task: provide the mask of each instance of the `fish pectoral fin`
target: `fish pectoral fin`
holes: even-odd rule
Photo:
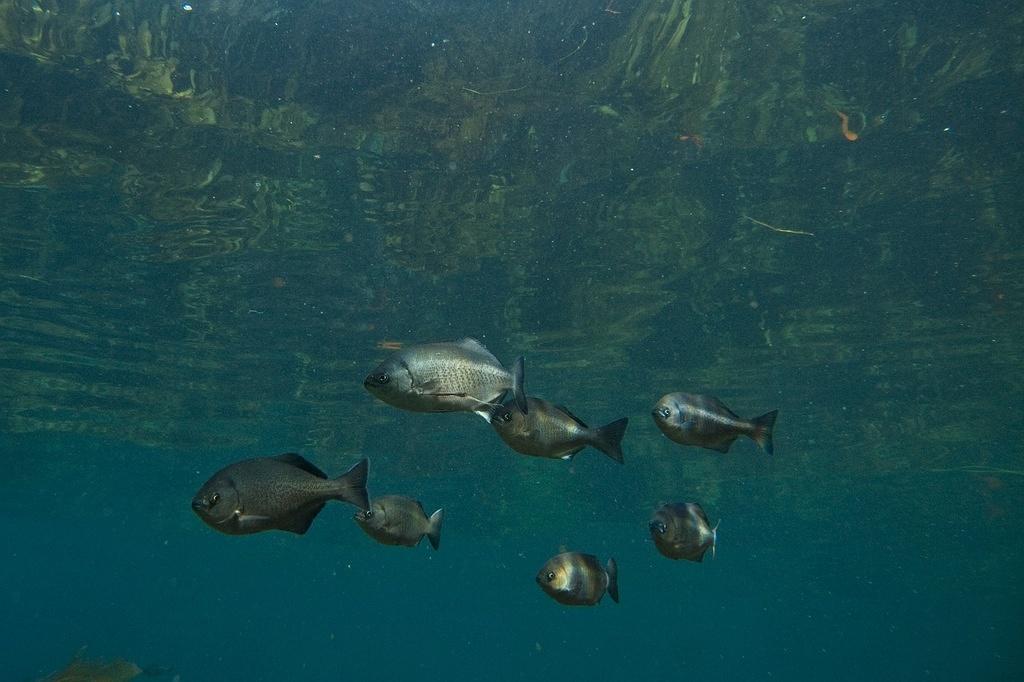
[[[421,383],[417,383],[411,386],[411,390],[416,393],[422,395],[434,395],[438,393],[439,383],[435,380],[429,380]]]
[[[419,395],[425,395],[435,397],[455,397],[460,398],[467,397],[467,394],[458,392],[443,391],[424,389],[418,389]]]
[[[256,530],[265,528],[272,518],[270,517],[259,515],[246,514],[238,510],[234,516],[237,526],[241,530]]]
[[[465,392],[458,392],[434,390],[429,390],[421,389],[420,394],[430,395],[436,397],[449,397],[466,398],[472,400],[479,400]]]

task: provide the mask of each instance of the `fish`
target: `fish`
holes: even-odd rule
[[[748,421],[739,417],[714,396],[678,392],[664,395],[653,408],[652,416],[659,429],[670,439],[677,443],[702,447],[725,453],[739,436],[744,435],[749,437],[769,455],[773,455],[773,432],[778,410],[774,410]]]
[[[714,558],[717,539],[718,523],[712,529],[701,504],[691,502],[665,504],[656,510],[649,524],[651,536],[658,551],[666,557],[677,560],[682,559],[701,563],[709,548]]]
[[[379,543],[387,545],[417,546],[425,535],[435,550],[439,549],[441,529],[444,516],[444,509],[438,509],[428,518],[420,502],[407,497],[392,495],[375,497],[369,508],[355,513],[354,519],[364,532]]]
[[[528,410],[524,390],[524,361],[522,356],[516,358],[511,373],[479,342],[469,337],[458,341],[422,344],[407,347],[391,355],[366,376],[363,383],[365,388],[378,399],[395,407],[416,412],[474,412],[487,419],[490,407],[497,403],[511,391],[516,403],[524,413]]]
[[[573,606],[594,605],[599,603],[606,592],[617,604],[619,600],[617,563],[611,557],[603,568],[595,555],[575,552],[563,552],[548,560],[539,571],[535,579],[542,589],[558,603]]]
[[[524,414],[516,405],[496,405],[490,410],[489,421],[492,427],[507,445],[521,454],[556,459],[570,459],[588,445],[601,451],[618,463],[623,463],[621,444],[628,422],[628,418],[621,418],[603,427],[591,428],[564,407],[539,398],[527,397],[529,412]]]
[[[125,682],[135,679],[145,671],[135,663],[122,659],[116,659],[108,661],[85,659],[85,646],[76,653],[74,658],[66,667],[43,678],[39,682]]]
[[[193,499],[191,508],[207,525],[225,534],[242,535],[275,529],[301,534],[305,533],[328,500],[342,500],[363,509],[369,509],[366,487],[368,463],[365,457],[336,479],[330,479],[322,471],[298,454],[288,453],[277,456],[253,458],[234,463],[218,471],[202,486]]]

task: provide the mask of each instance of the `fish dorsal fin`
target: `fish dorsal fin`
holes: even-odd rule
[[[494,355],[481,343],[475,339],[470,337],[466,337],[454,343],[463,348],[472,352],[481,354],[494,361],[495,363],[500,365],[500,363]]]
[[[556,405],[555,407],[569,417],[580,426],[585,429],[589,429],[590,427],[580,419],[572,413],[569,409],[562,405]]]
[[[727,416],[735,420],[741,420],[741,418],[736,414],[718,398],[713,396],[707,395],[705,399],[710,407],[722,414]]]
[[[327,475],[317,467],[300,455],[296,453],[285,453],[272,458],[278,461],[298,468],[319,478],[326,479]]]
[[[693,503],[693,505],[691,508],[694,514],[706,527],[710,528],[710,524],[707,516],[703,509],[699,504]]]

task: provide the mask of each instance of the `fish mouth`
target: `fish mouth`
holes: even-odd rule
[[[191,501],[191,506],[194,511],[198,513],[205,510],[205,505],[202,499],[196,498]]]
[[[660,521],[653,521],[649,523],[649,530],[653,533],[664,534],[667,530],[666,524]]]

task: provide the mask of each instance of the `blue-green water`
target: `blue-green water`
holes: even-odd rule
[[[620,470],[597,456],[579,457],[573,474],[557,462],[518,461],[478,434],[469,416],[448,427],[438,416],[427,443],[437,447],[454,437],[469,441],[464,464],[429,481],[403,474],[388,457],[398,434],[372,449],[372,489],[415,493],[426,505],[445,504],[447,515],[441,550],[388,548],[372,544],[352,522],[349,507],[328,506],[305,537],[271,533],[240,538],[217,535],[197,522],[187,504],[192,489],[231,454],[154,451],[77,439],[7,441],[5,451],[20,458],[45,458],[49,474],[17,468],[4,493],[4,613],[12,626],[3,647],[12,680],[32,675],[88,642],[91,652],[174,666],[184,679],[328,679],[396,675],[427,679],[534,679],[572,672],[573,677],[642,675],[649,679],[671,679],[682,671],[714,678],[805,679],[825,674],[838,679],[1012,679],[1020,664],[1020,597],[1016,510],[1005,508],[1019,492],[1014,487],[993,495],[963,474],[840,475],[824,449],[818,456],[828,475],[758,461],[744,448],[723,471],[722,495],[709,513],[722,519],[717,557],[699,565],[668,562],[655,552],[647,536],[645,511],[666,494],[644,489],[636,472],[647,459],[675,457],[655,443],[645,455],[634,441],[629,464]],[[538,590],[532,575],[561,544],[618,559],[622,603],[575,610],[558,606]],[[778,502],[778,488],[796,485],[804,491],[800,504],[814,513],[797,514]],[[520,503],[515,486],[556,491],[551,504]],[[676,486],[674,498],[699,498],[703,483]]]
[[[463,2],[310,3],[240,2],[164,6],[131,1],[0,5],[0,534],[0,680],[38,680],[64,667],[83,646],[85,660],[129,659],[163,680],[533,679],[1012,680],[1024,678],[1024,511],[1024,267],[1022,10],[996,3],[767,6],[676,1],[525,3],[468,9]],[[360,383],[393,346],[477,337],[504,363],[525,355],[528,393],[564,404],[593,426],[629,416],[622,467],[591,448],[567,462],[518,456],[476,415],[406,413],[375,400]],[[446,512],[440,550],[378,546],[352,522],[353,507],[330,502],[304,537],[278,531],[231,538],[204,525],[189,508],[193,493],[218,469],[242,458],[298,451],[333,476],[367,456],[370,494],[405,494]],[[774,458],[743,438],[726,454],[672,444],[650,420],[655,400],[671,391],[711,392],[745,418],[778,408]],[[621,603],[567,609],[548,598],[533,580],[542,563],[565,548],[617,559]],[[646,524],[661,503],[698,501],[719,526],[716,558],[676,563],[656,553]]]

